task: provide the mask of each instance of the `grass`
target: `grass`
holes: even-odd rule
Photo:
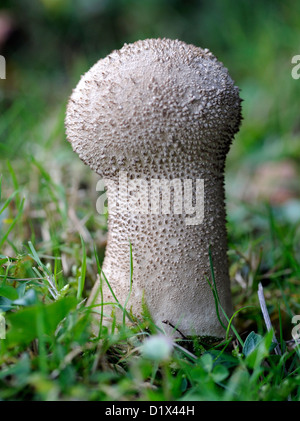
[[[91,330],[91,316],[95,308],[85,306],[85,300],[97,275],[101,276],[101,266],[104,244],[96,241],[105,234],[105,220],[91,213],[89,200],[81,204],[91,219],[79,219],[86,212],[78,206],[76,227],[72,226],[68,216],[72,213],[69,193],[59,184],[43,165],[32,158],[28,163],[28,184],[32,173],[38,175],[32,194],[24,199],[24,191],[13,169],[13,165],[8,162],[5,183],[1,182],[1,228],[2,254],[0,258],[0,307],[5,316],[7,327],[6,339],[0,341],[0,399],[5,400],[183,400],[226,400],[238,401],[261,400],[299,400],[300,384],[299,347],[291,347],[291,316],[299,312],[299,265],[290,239],[283,240],[282,234],[286,227],[278,224],[271,211],[264,214],[265,223],[269,225],[271,247],[257,257],[258,244],[248,242],[248,248],[238,252],[231,248],[231,274],[241,272],[246,284],[243,288],[235,281],[233,285],[235,314],[225,327],[226,338],[222,342],[208,343],[198,338],[172,343],[158,331],[147,317],[142,323],[128,318],[128,313],[124,307],[124,320],[119,326],[115,323],[108,327],[101,323],[99,336],[95,336]],[[281,350],[281,355],[276,355],[272,340],[274,332],[266,330],[257,295],[258,282],[263,282],[268,310]],[[266,273],[260,269],[269,259],[277,264]],[[104,304],[98,311],[103,316],[105,309]],[[215,299],[218,304],[218,296],[215,290]],[[291,236],[294,231],[290,225]],[[64,171],[63,167],[55,171]]]

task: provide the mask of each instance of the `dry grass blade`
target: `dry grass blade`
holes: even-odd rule
[[[267,330],[269,331],[273,329],[265,300],[263,291],[263,287],[261,283],[259,283],[258,288],[258,296],[261,309],[265,323]],[[276,338],[275,333],[273,336],[273,342],[276,343],[275,352],[278,355],[282,355],[281,351],[280,346]]]

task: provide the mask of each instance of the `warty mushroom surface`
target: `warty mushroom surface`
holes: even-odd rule
[[[143,309],[147,308],[156,324],[170,333],[180,337],[178,331],[171,329],[165,322],[177,327],[184,336],[224,336],[224,330],[217,317],[214,297],[208,282],[213,283],[209,252],[210,248],[216,286],[222,307],[230,317],[232,310],[228,269],[224,176],[225,159],[241,120],[241,101],[239,92],[224,66],[208,51],[178,40],[162,39],[148,39],[129,44],[98,61],[81,79],[71,96],[67,107],[66,124],[67,138],[82,161],[103,178],[112,181],[110,185],[119,189],[109,187],[107,192],[109,209],[108,238],[103,270],[119,302],[136,316],[142,317]],[[132,245],[133,267],[132,289],[129,300],[130,280],[129,240]],[[103,283],[104,302],[114,302],[110,289]],[[90,304],[99,291],[99,282],[96,282],[90,298]],[[162,201],[170,197],[170,207],[162,209]],[[113,306],[104,306],[104,313],[109,316]],[[161,186],[169,181],[169,192]],[[177,193],[181,187],[182,201]],[[162,197],[158,196],[160,182]],[[138,212],[134,203],[141,205]],[[160,207],[153,197],[160,200]],[[125,183],[120,189],[120,180]],[[190,214],[198,209],[200,213]]]

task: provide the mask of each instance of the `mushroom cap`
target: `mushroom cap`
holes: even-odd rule
[[[238,130],[241,118],[241,111],[239,91],[230,77],[226,68],[210,52],[178,40],[162,39],[147,39],[130,44],[126,44],[119,50],[98,61],[81,79],[71,95],[68,105],[65,123],[68,140],[83,162],[88,165],[101,176],[112,177],[122,168],[128,168],[137,158],[143,163],[144,155],[153,154],[159,149],[163,155],[174,142],[179,142],[184,149],[195,153],[195,149],[216,155],[216,159],[224,160],[230,146],[233,136]]]

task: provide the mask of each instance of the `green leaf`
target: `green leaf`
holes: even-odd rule
[[[70,286],[71,285],[67,284],[59,290],[58,295],[58,299],[62,298],[68,293]]]
[[[71,297],[64,297],[62,299],[48,305],[43,305],[39,303],[35,305],[21,310],[15,313],[8,315],[6,319],[10,327],[7,332],[6,337],[6,345],[10,347],[18,345],[26,345],[38,336],[39,321],[43,319],[43,335],[50,335],[54,333],[59,322],[75,307],[77,302],[75,298]]]
[[[251,331],[249,335],[248,335],[246,339],[243,347],[242,352],[246,357],[252,352],[254,351],[254,350],[263,339],[263,338],[261,335],[257,334],[253,331]]]
[[[15,364],[11,364],[1,370],[0,375],[0,379],[3,379],[8,376],[13,376],[13,377],[15,381],[15,385],[17,388],[21,388],[25,386],[27,384],[28,376],[30,375],[31,367],[31,363],[29,355],[26,353],[22,354],[21,354],[19,359]]]
[[[13,304],[13,301],[6,298],[0,296],[0,311],[6,312],[12,309],[13,307],[12,302]]]
[[[256,343],[256,345],[252,350],[247,356],[246,358],[246,362],[248,366],[250,369],[255,369],[261,364],[262,360],[268,356],[270,352],[273,337],[274,333],[271,329],[262,339],[261,341]]]
[[[213,357],[208,353],[206,353],[202,355],[200,359],[203,369],[208,373],[212,371],[213,365]]]
[[[228,377],[229,373],[228,369],[224,366],[222,365],[218,365],[216,366],[215,366],[211,374],[212,378],[213,378],[214,382],[220,382],[224,380]]]
[[[13,287],[9,285],[1,285],[0,288],[0,296],[4,297],[10,300],[15,300],[18,298],[18,294],[17,290]]]
[[[25,294],[21,297],[14,301],[13,304],[17,305],[26,306],[32,305],[36,303],[37,299],[37,296],[35,290],[31,288],[32,289],[27,290]]]

